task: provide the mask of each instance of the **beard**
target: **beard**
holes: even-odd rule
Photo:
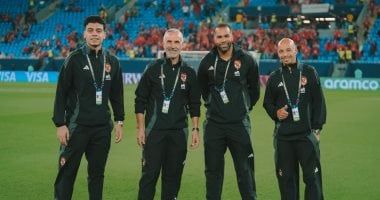
[[[231,42],[226,42],[228,43],[222,44],[217,45],[218,52],[219,51],[223,53],[226,53],[231,48],[232,44]]]

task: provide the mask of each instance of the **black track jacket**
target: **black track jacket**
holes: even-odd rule
[[[288,67],[282,66],[278,69],[270,74],[267,84],[263,105],[269,116],[275,121],[276,125],[275,132],[279,138],[290,139],[303,136],[311,131],[311,129],[322,129],[326,121],[326,106],[325,101],[321,87],[319,78],[315,69],[311,66],[299,63]],[[287,101],[281,74],[283,73],[285,82],[292,104],[295,104],[297,97],[299,85],[299,73],[302,69],[301,82],[301,88],[299,106],[298,104],[299,110],[300,120],[294,122],[291,108]],[[288,105],[289,116],[284,120],[280,121],[277,117],[277,110],[286,105]]]
[[[85,44],[84,46],[72,52],[66,59],[60,72],[56,91],[56,95],[54,105],[54,115],[52,119],[56,126],[68,125],[72,123],[88,126],[94,126],[109,124],[111,114],[108,104],[110,100],[114,116],[114,121],[124,121],[124,115],[123,87],[122,76],[122,70],[116,57],[103,50],[99,51],[97,55],[94,50],[90,50]],[[96,82],[100,87],[103,73],[103,53],[106,53],[106,68],[104,84],[102,96],[102,105],[96,105],[96,91],[94,83],[86,56],[88,54],[93,68]]]
[[[200,117],[200,94],[196,79],[196,74],[194,70],[184,62],[181,60],[177,65],[171,65],[171,61],[165,58],[155,60],[147,66],[135,91],[135,113],[145,113],[145,124],[147,129],[152,130],[165,130],[182,129],[188,127],[187,118],[187,114],[190,113],[190,117]],[[161,66],[163,67],[164,81],[166,95],[170,96],[172,90],[178,73],[178,81],[174,91],[174,94],[170,102],[169,111],[167,114],[162,112],[163,100],[164,102],[163,90],[161,82]]]
[[[225,85],[225,90],[230,103],[224,104],[220,95],[216,87],[220,87],[223,83],[226,69],[228,61],[225,61],[219,58],[215,67],[216,58],[219,57],[215,46],[201,61],[198,71],[198,80],[201,90],[202,98],[204,99],[207,110],[206,118],[211,121],[218,123],[237,123],[242,122],[259,99],[260,92],[260,88],[258,66],[253,57],[235,45],[233,47],[233,54],[230,60],[230,66],[228,70]],[[214,72],[216,73],[216,77],[214,77]],[[216,72],[214,71],[216,67]]]

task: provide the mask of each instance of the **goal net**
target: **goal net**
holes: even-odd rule
[[[200,62],[209,51],[181,51],[181,56],[183,60],[187,63],[193,68],[197,71],[199,66]],[[255,59],[258,64],[259,64],[260,55],[261,54],[254,51],[248,51]],[[164,55],[164,51],[160,50],[157,55],[158,58],[162,58]]]

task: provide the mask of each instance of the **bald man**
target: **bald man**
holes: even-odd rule
[[[275,167],[282,200],[299,200],[298,170],[300,165],[303,172],[303,180],[306,185],[305,190],[305,199],[310,200],[323,200],[320,159],[319,143],[320,139],[320,132],[326,120],[326,106],[318,75],[315,69],[311,66],[299,62],[296,57],[297,53],[297,48],[293,40],[285,38],[278,42],[278,56],[282,65],[277,70],[271,73],[267,83],[263,105],[267,113],[275,123],[274,139],[275,155]]]

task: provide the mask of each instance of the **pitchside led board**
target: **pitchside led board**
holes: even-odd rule
[[[341,90],[355,90],[376,91],[380,91],[380,79],[370,78],[361,78],[357,79],[353,78],[321,78],[321,82],[324,89]],[[0,82],[16,82],[39,83],[56,83],[58,76],[58,72],[36,72],[14,71],[0,71]],[[142,73],[123,73],[123,80],[124,84],[134,84],[138,83],[141,78]],[[261,76],[261,82],[264,86],[267,79],[267,76]],[[198,66],[197,64],[193,66]]]
[[[325,77],[321,79],[322,86],[324,89],[341,90],[357,90],[376,91],[380,91],[380,79],[376,78],[337,78]],[[56,83],[58,76],[58,72],[37,72],[15,71],[0,71],[0,82],[17,82],[40,83]],[[208,52],[206,51],[182,51],[181,54],[182,58],[191,66],[192,66],[196,71],[198,67],[201,60]],[[142,73],[137,72],[135,73],[123,73],[123,80],[124,84],[137,84],[141,78]],[[269,76],[263,75],[260,78],[261,85],[265,85],[268,77]],[[256,60],[259,63],[260,54],[250,51],[252,55]],[[158,59],[162,57],[164,52],[159,50]]]

